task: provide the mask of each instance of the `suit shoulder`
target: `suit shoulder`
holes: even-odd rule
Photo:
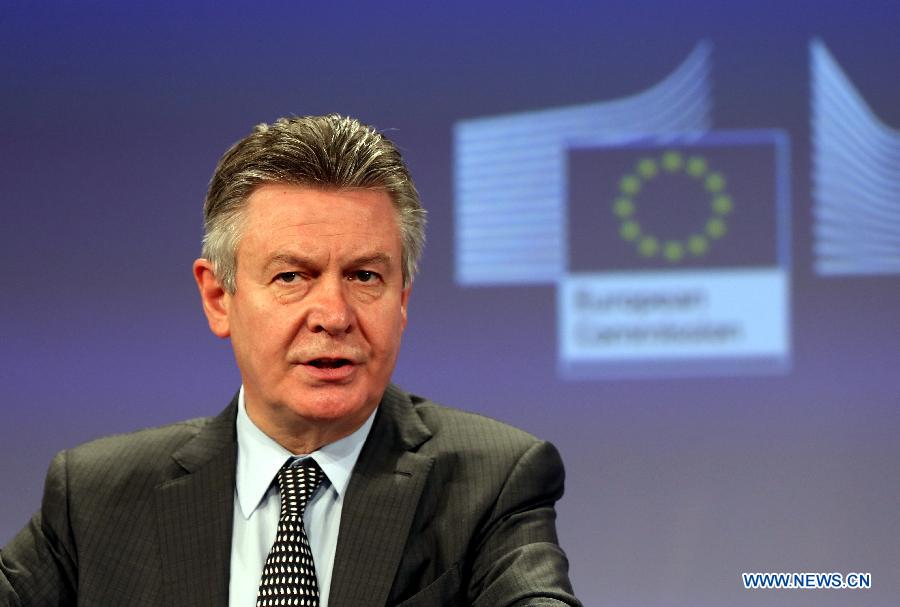
[[[552,444],[510,425],[482,415],[444,406],[414,395],[408,395],[413,409],[432,435],[418,447],[418,453],[433,459],[433,475],[444,484],[477,488],[485,510],[492,509],[503,492],[511,491],[514,496],[526,495],[538,486],[537,493],[555,501],[562,495],[565,472],[559,452]],[[435,490],[436,495],[447,497],[445,488]],[[466,500],[474,499],[474,493],[468,492]]]
[[[108,483],[118,477],[130,477],[136,475],[158,473],[174,465],[171,456],[178,448],[198,434],[213,418],[196,418],[167,425],[103,437],[80,445],[57,456],[58,459],[63,456],[72,479],[88,477],[95,478],[105,477]]]
[[[165,449],[170,450],[196,435],[212,418],[203,417],[186,420],[162,426],[142,429],[103,437],[89,441],[69,450],[70,456],[85,457],[107,457],[112,454],[123,451],[133,454],[146,450],[153,451],[159,449]]]
[[[508,424],[480,414],[446,406],[416,395],[411,394],[410,399],[415,410],[433,435],[432,440],[440,444],[451,444],[458,450],[483,452],[488,451],[496,455],[504,453],[516,457],[539,443],[544,443],[540,439],[525,431]]]

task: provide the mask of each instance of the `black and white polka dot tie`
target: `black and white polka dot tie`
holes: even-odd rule
[[[281,512],[274,543],[269,553],[264,568],[258,593],[257,607],[292,605],[308,607],[319,607],[319,595],[314,562],[302,519],[307,503],[326,476],[315,461],[309,458],[294,466],[290,459],[276,476],[281,498]]]

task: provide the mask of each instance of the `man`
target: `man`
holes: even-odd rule
[[[412,283],[424,241],[424,214],[407,168],[395,146],[378,132],[352,119],[334,115],[285,119],[260,127],[225,153],[214,174],[206,200],[203,254],[192,266],[211,331],[219,337],[230,338],[243,383],[238,395],[219,416],[99,440],[57,455],[49,470],[41,512],[0,554],[0,605],[214,605],[429,606],[579,605],[568,582],[566,558],[556,543],[554,502],[563,494],[563,466],[553,446],[492,420],[438,406],[389,384],[405,326]]]

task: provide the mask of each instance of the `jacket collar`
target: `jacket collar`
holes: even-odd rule
[[[434,463],[433,458],[415,453],[432,435],[416,412],[409,395],[391,384],[383,396],[372,429],[356,464],[345,497],[332,576],[330,604],[343,607],[381,606],[385,604],[401,558],[422,491]],[[217,606],[228,602],[236,459],[237,455],[235,424],[238,400],[236,395],[230,405],[220,414],[204,425],[195,436],[171,455],[185,473],[157,485],[155,493],[163,575],[168,582],[166,591],[170,605]]]
[[[165,591],[170,605],[215,606],[227,604],[233,518],[233,501],[236,457],[235,417],[237,401],[236,397],[225,410],[202,427],[197,434],[171,455],[185,472],[158,485],[154,494],[162,561],[163,579],[167,581]]]
[[[391,384],[383,397],[372,429],[360,455],[348,488],[342,513],[337,550],[335,557],[329,603],[343,607],[381,606],[385,604],[397,571],[422,491],[434,463],[433,458],[418,454],[417,449],[431,437],[431,433],[414,409],[410,396]]]

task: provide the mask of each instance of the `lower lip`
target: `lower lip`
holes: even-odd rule
[[[303,364],[302,367],[306,370],[307,374],[311,376],[317,380],[329,382],[338,382],[350,378],[356,370],[356,365],[352,364],[346,364],[339,367],[318,367],[308,364]]]

